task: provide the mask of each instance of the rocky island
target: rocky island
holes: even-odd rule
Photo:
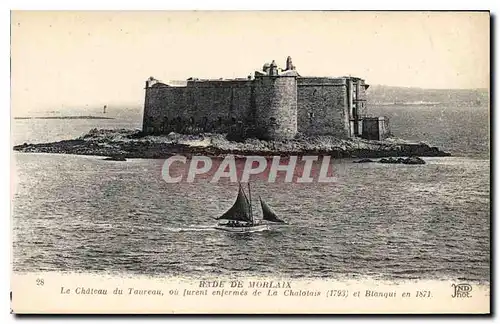
[[[224,156],[229,154],[245,156],[249,155],[268,156],[279,155],[283,156],[290,155],[328,155],[334,158],[371,158],[420,156],[424,157],[447,156],[451,154],[422,143],[414,143],[399,139],[389,138],[382,141],[367,140],[359,138],[341,139],[330,136],[303,136],[299,134],[294,139],[282,140],[267,140],[249,139],[239,142],[227,140],[224,134],[203,133],[198,135],[185,135],[174,133],[166,135],[146,135],[139,130],[117,129],[92,129],[90,132],[76,139],[48,143],[32,144],[25,144],[14,146],[14,151],[36,153],[51,153],[85,155],[112,157],[112,160],[124,160],[128,158],[147,158],[158,159],[167,158],[173,155],[180,154],[187,156],[195,155],[216,156]]]
[[[235,155],[282,156],[326,155],[336,158],[360,158],[362,162],[374,162],[368,158],[388,158],[376,162],[398,164],[425,164],[418,156],[446,156],[451,155],[425,143],[410,142],[392,137],[387,117],[372,115],[368,110],[366,92],[369,86],[362,78],[351,76],[335,77],[301,76],[289,55],[284,68],[280,68],[275,61],[265,63],[262,68],[245,78],[225,79],[201,79],[192,77],[186,80],[163,82],[152,77],[146,79],[142,130],[113,129],[94,129],[79,138],[50,143],[16,145],[13,150],[24,152],[34,152],[105,156],[112,161],[124,161],[128,158],[167,158],[175,154],[215,156]]]

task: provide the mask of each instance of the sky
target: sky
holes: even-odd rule
[[[11,15],[11,90],[12,110],[17,115],[24,112],[68,109],[72,107],[100,106],[104,105],[141,106],[144,100],[144,81],[151,76],[163,81],[184,80],[190,77],[207,78],[222,78],[245,77],[274,59],[280,67],[284,67],[287,56],[291,56],[299,73],[304,76],[337,76],[350,75],[364,78],[368,84],[430,88],[489,88],[490,59],[489,42],[489,13],[481,12],[301,12],[294,11],[247,12],[89,11],[13,11]]]

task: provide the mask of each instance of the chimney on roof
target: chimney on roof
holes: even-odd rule
[[[270,67],[269,75],[274,76],[278,75],[278,71],[277,64],[276,65],[275,60],[272,60]]]
[[[286,62],[286,71],[291,70],[295,70],[295,67],[293,65],[291,56],[288,56]]]

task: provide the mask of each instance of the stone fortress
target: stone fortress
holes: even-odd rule
[[[366,91],[369,86],[364,80],[356,77],[307,77],[299,75],[289,56],[284,69],[280,69],[274,61],[264,64],[262,71],[255,71],[253,77],[230,79],[204,79],[190,78],[182,82],[169,82],[163,83],[151,77],[146,81],[143,123],[143,133],[148,134],[166,134],[173,132],[188,134],[197,134],[205,132],[228,134],[228,138],[241,139],[253,137],[265,140],[281,140],[294,138],[299,134],[308,136],[321,135],[329,135],[341,138],[360,137],[371,140],[382,140],[389,134],[388,123],[386,117],[370,117],[367,112]]]

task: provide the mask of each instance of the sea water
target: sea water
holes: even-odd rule
[[[242,276],[280,276],[296,278],[375,278],[392,281],[411,279],[465,280],[487,283],[490,277],[490,175],[488,109],[454,109],[446,107],[380,107],[390,119],[394,135],[409,139],[427,141],[451,152],[453,157],[425,158],[427,165],[355,164],[352,159],[335,160],[332,166],[336,179],[335,183],[311,184],[269,183],[261,179],[251,184],[254,201],[260,195],[288,225],[256,233],[230,233],[214,229],[214,220],[230,207],[236,198],[237,184],[227,182],[211,183],[201,180],[194,183],[167,184],[161,177],[162,160],[132,159],[125,162],[103,161],[102,157],[46,154],[14,153],[13,228],[13,265],[15,272],[52,271],[163,276],[224,276],[236,273]],[[140,127],[140,116],[110,120],[13,120],[13,144],[50,141],[77,137],[93,128]]]

